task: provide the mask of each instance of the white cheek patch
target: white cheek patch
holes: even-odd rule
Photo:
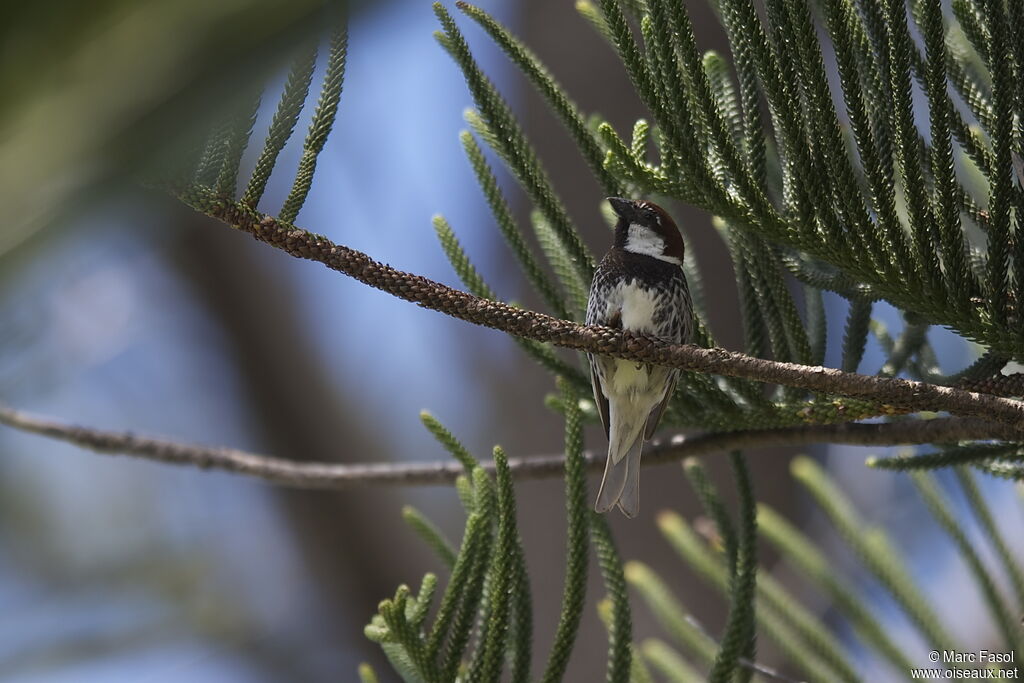
[[[664,254],[665,242],[658,234],[648,228],[634,223],[629,226],[625,248],[629,252],[653,257],[677,265],[681,265],[680,259]]]

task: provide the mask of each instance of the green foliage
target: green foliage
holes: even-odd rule
[[[999,0],[954,0],[950,17],[939,0],[765,0],[712,0],[733,60],[698,48],[686,2],[583,0],[576,8],[616,52],[646,112],[627,132],[579,109],[533,52],[482,9],[460,2],[455,5],[502,49],[552,109],[605,193],[685,203],[707,211],[732,260],[747,354],[805,365],[822,365],[829,336],[828,298],[842,297],[850,304],[842,329],[842,370],[860,370],[872,334],[886,358],[876,374],[947,384],[993,382],[1011,359],[1024,361],[1024,336],[1019,309],[1024,290],[1024,193],[1020,168],[1024,139],[1024,4]],[[559,394],[547,403],[565,419],[566,567],[560,616],[540,680],[564,680],[584,615],[590,546],[595,549],[607,597],[598,608],[608,630],[607,681],[745,681],[764,671],[757,662],[757,635],[767,637],[807,681],[857,681],[864,676],[847,643],[758,566],[757,539],[761,537],[826,596],[862,646],[901,676],[915,663],[872,610],[858,585],[835,570],[813,541],[755,498],[743,456],[731,455],[738,503],[732,514],[699,462],[687,462],[686,473],[709,518],[690,523],[671,511],[657,517],[662,533],[683,561],[724,597],[729,615],[721,634],[711,634],[697,623],[667,582],[642,562],[621,563],[608,523],[588,510],[582,439],[582,421],[595,419],[585,365],[545,344],[518,338],[520,347],[559,380]],[[365,629],[408,681],[531,681],[533,619],[527,566],[516,522],[514,490],[506,455],[496,447],[491,475],[439,421],[424,412],[423,424],[466,471],[455,486],[468,516],[458,549],[420,512],[406,507],[402,516],[438,556],[449,575],[444,592],[429,573],[416,593],[401,585]],[[582,320],[595,259],[508,104],[480,67],[452,14],[437,3],[438,41],[462,72],[473,100],[460,141],[503,239],[544,307],[558,318]],[[910,471],[925,506],[965,560],[1008,649],[1022,646],[1017,612],[1007,605],[1024,601],[1024,572],[1008,547],[971,472],[1024,480],[1024,451],[1017,441],[938,443],[931,453],[869,459],[872,468]],[[903,407],[782,387],[770,394],[753,382],[684,371],[663,423],[718,432],[901,418]],[[936,601],[916,584],[898,547],[881,528],[868,526],[843,492],[813,460],[797,458],[792,473],[921,638],[937,650],[963,650],[937,618]],[[177,190],[193,205],[235,199],[241,159],[250,137],[260,97],[253,93],[214,127]],[[311,187],[316,162],[337,113],[347,48],[343,17],[334,13],[323,83],[292,188],[277,216],[293,223]],[[307,100],[318,53],[310,46],[294,61],[261,153],[237,206],[256,208]],[[433,223],[441,247],[464,287],[479,298],[501,300],[440,215]],[[978,361],[945,377],[928,336],[939,325],[982,347]],[[999,572],[984,563],[948,494],[930,472],[955,467],[958,489],[999,562]],[[731,304],[706,295],[691,249],[683,266],[694,293],[697,345],[715,347],[706,308]],[[646,602],[669,639],[634,643],[627,584]],[[530,226],[519,225],[490,165],[493,156],[508,168],[529,204]],[[892,332],[872,316],[881,300],[901,311],[905,325]],[[834,53],[839,87],[834,98],[826,64]],[[1006,577],[1017,602],[1007,603],[998,573]],[[377,680],[364,665],[361,680]]]
[[[607,601],[607,626],[609,637],[609,654],[606,680],[610,682],[626,680],[637,676],[637,668],[643,664],[634,662],[633,647],[630,640],[632,632],[631,614],[623,565],[613,540],[606,519],[598,514],[589,512],[591,533],[605,585],[610,597]]]
[[[792,462],[792,473],[808,490],[843,536],[878,578],[894,595],[908,613],[925,632],[934,645],[950,647],[951,640],[941,627],[940,623],[910,577],[900,554],[882,529],[867,527],[846,497],[827,476],[817,463],[807,458],[798,458]]]
[[[528,48],[485,12],[465,2],[457,2],[457,6],[470,17],[478,22],[524,73],[537,90],[547,101],[571,134],[585,159],[600,182],[605,193],[615,197],[621,193],[620,181],[604,167],[604,156],[597,140],[586,124],[582,115],[546,69]]]
[[[743,586],[745,591],[750,590],[744,584],[731,578],[725,565],[709,546],[703,543],[694,529],[675,513],[663,513],[658,520],[663,534],[684,561],[688,564],[705,580],[722,593],[736,598],[738,587]],[[809,680],[831,680],[832,676],[824,663],[816,656],[778,612],[759,604],[756,608],[756,618],[765,635],[783,651],[792,664],[802,670]],[[712,665],[712,676],[729,666],[727,671],[716,675],[724,676],[735,670],[740,663],[740,651],[736,640],[727,643],[724,639]],[[755,611],[755,603],[751,596],[741,593],[745,603],[732,603],[731,614],[742,614],[746,611],[750,612],[749,620]],[[730,629],[727,625],[727,638]],[[751,661],[744,656],[744,661]]]
[[[481,616],[480,641],[480,654],[474,660],[468,676],[469,681],[487,681],[496,680],[501,669],[510,627],[510,587],[514,580],[513,564],[516,559],[514,548],[519,544],[515,513],[515,502],[511,478],[506,457],[497,446],[494,450],[494,460],[497,469],[499,522],[493,562],[490,572],[487,600]]]
[[[347,32],[344,14],[338,9],[340,28],[331,33],[330,45],[324,80],[319,100],[305,141],[292,188],[279,214],[280,219],[293,223],[306,198],[311,186],[317,158],[324,146],[335,119],[341,92],[347,54]]]
[[[441,561],[444,566],[450,570],[454,567],[456,560],[456,552],[449,541],[444,536],[442,532],[427,518],[421,512],[410,506],[405,506],[402,511],[403,519],[423,541],[427,543]]]
[[[994,519],[989,509],[984,502],[980,491],[971,473],[962,467],[955,470],[960,486],[965,494],[972,512],[988,537],[989,541],[995,549],[1002,564],[1004,571],[1009,577],[1014,590],[1014,594],[1017,604],[1024,604],[1024,571],[1015,560],[996,526]]]
[[[567,408],[565,419],[565,443],[566,505],[568,524],[566,573],[560,618],[544,673],[541,680],[548,683],[562,679],[577,635],[584,605],[587,570],[588,545],[587,540],[589,510],[586,498],[586,479],[583,461],[582,426],[577,396],[564,380],[560,380],[560,387],[564,404]]]
[[[479,145],[468,131],[464,131],[459,135],[466,153],[502,234],[534,289],[538,291],[556,315],[566,319],[570,316],[563,300],[535,260],[515,222],[505,199]]]
[[[227,127],[227,133],[221,143],[222,149],[218,150],[217,157],[220,161],[220,168],[215,183],[218,192],[229,196],[234,195],[236,189],[238,169],[241,162],[241,158],[248,143],[256,117],[260,102],[260,96],[245,98],[245,105],[236,112]]]
[[[1001,463],[1024,462],[1024,456],[1019,445],[1002,443],[980,443],[965,446],[949,447],[935,453],[916,455],[902,455],[882,459],[874,457],[867,459],[868,466],[882,469],[903,470],[920,470],[935,469],[963,465],[970,465],[980,469]]]
[[[240,103],[230,115],[213,129],[199,148],[187,177],[174,179],[171,183],[184,202],[195,204],[192,198],[208,192],[221,199],[235,199],[242,157],[248,145],[261,101],[260,93],[240,98]],[[294,176],[291,190],[277,215],[281,220],[290,223],[294,221],[309,192],[315,171],[317,157],[324,147],[336,116],[342,88],[347,52],[347,20],[343,2],[330,2],[324,12],[326,23],[330,26],[328,54],[319,98]],[[307,99],[318,54],[314,44],[301,50],[290,71],[256,165],[247,182],[240,198],[241,204],[254,210],[259,203],[277,163],[280,153],[290,138]]]
[[[426,622],[431,609],[437,581],[430,573],[424,577],[419,595],[413,598],[405,586],[399,587],[394,599],[384,601],[366,629],[366,636],[380,644],[395,668],[408,681],[453,681],[460,671],[467,672],[471,680],[494,680],[481,677],[499,669],[504,656],[512,616],[510,582],[517,581],[519,553],[515,552],[520,543],[515,521],[515,508],[507,462],[500,449],[495,449],[496,481],[489,476],[436,419],[424,414],[424,423],[445,448],[457,456],[466,468],[470,488],[465,501],[468,517],[461,547],[451,566],[451,577],[429,628]],[[451,560],[450,550],[432,525],[417,514],[411,516],[407,511],[406,518],[428,541],[446,564]],[[478,631],[477,648],[468,662],[464,658],[474,629]]]
[[[655,668],[672,683],[698,683],[704,680],[700,673],[673,649],[661,640],[651,638],[643,643],[643,654],[651,662],[651,666]]]
[[[317,50],[313,47],[297,59],[290,72],[277,109],[271,122],[266,141],[248,185],[241,200],[251,207],[256,208],[264,192],[271,173],[279,155],[293,132],[308,94],[316,62]]]
[[[528,576],[516,521],[515,496],[506,456],[499,447],[494,448],[495,478],[491,478],[457,440],[435,417],[423,412],[421,419],[440,444],[465,466],[470,487],[463,497],[468,517],[461,547],[456,555],[436,527],[413,508],[405,508],[404,517],[451,571],[451,578],[437,608],[432,627],[426,625],[437,580],[431,575],[425,576],[419,596],[412,598],[407,587],[400,587],[394,599],[384,601],[366,629],[367,637],[381,644],[393,665],[407,680],[426,681],[493,681],[507,665],[512,681],[529,681],[532,637],[532,614]],[[578,398],[567,382],[560,381],[565,405],[570,406],[566,423],[566,478],[569,519],[566,579],[561,615],[544,676],[545,680],[561,680],[576,638],[584,605],[589,537],[592,533],[611,602],[609,681],[626,681],[630,671],[630,618],[622,567],[604,520],[588,510]]]
[[[711,681],[727,681],[732,679],[742,660],[753,661],[756,650],[754,617],[755,611],[754,600],[757,566],[756,539],[756,517],[753,493],[745,462],[741,454],[733,452],[730,457],[737,483],[740,501],[740,528],[735,549],[735,557],[730,557],[729,572],[731,588],[731,607],[721,649],[717,655],[709,677]],[[715,498],[713,492],[709,498]]]
[[[887,590],[889,597],[906,612],[921,635],[935,648],[961,650],[966,646],[934,627],[940,623],[928,617],[944,596],[926,595],[908,578],[901,555],[880,530],[867,526],[833,481],[810,460],[796,459],[793,467],[796,478],[807,488],[863,562]],[[918,666],[906,649],[874,614],[864,594],[813,542],[773,510],[761,505],[757,511],[757,528],[783,559],[824,593],[842,620],[851,626],[861,644],[889,663],[893,679],[905,677],[911,667]],[[755,598],[739,603],[755,612],[760,632],[784,652],[789,663],[812,681],[863,681],[862,656],[856,660],[833,633],[833,629],[801,604],[769,575],[759,573]],[[727,650],[729,624],[721,647],[684,608],[665,580],[639,562],[629,562],[625,574],[679,650],[659,640],[646,641],[640,651],[655,670],[670,680],[710,680]],[[721,525],[732,525],[716,491],[704,474],[693,476],[700,467],[690,462],[688,474],[710,517],[691,525],[676,513],[664,512],[657,519],[664,536],[688,566],[736,605],[737,582],[730,568],[729,551]],[[1019,627],[1008,619],[1007,605],[1019,604],[1003,594],[993,567],[987,566],[966,539],[966,533],[931,480],[919,482],[923,505],[960,548],[960,553],[975,576],[988,605],[993,625],[1003,628],[1002,648],[1020,652]],[[971,479],[961,480],[961,484],[1013,587],[1017,601],[1022,565],[1011,555]],[[747,674],[757,672],[752,656],[738,659]]]
[[[530,215],[535,235],[548,264],[554,271],[570,307],[569,319],[583,320],[585,312],[589,287],[589,283],[582,280],[576,270],[572,256],[551,225],[538,210]]]
[[[887,635],[884,628],[860,599],[852,585],[837,574],[832,564],[810,539],[770,508],[760,507],[758,513],[759,526],[765,538],[795,567],[822,590],[853,627],[862,641],[874,648],[892,663],[895,671],[907,671],[912,665],[904,653]]]
[[[639,593],[653,613],[661,626],[678,644],[682,645],[687,653],[703,665],[708,666],[714,661],[719,645],[701,629],[697,627],[677,598],[671,592],[665,583],[647,565],[634,561],[626,565],[625,574],[628,581]],[[647,644],[643,649],[646,656]]]
[[[588,283],[593,273],[593,260],[563,206],[555,194],[550,182],[506,103],[476,64],[463,37],[449,14],[438,2],[433,7],[445,31],[437,34],[438,41],[460,65],[481,115],[475,130],[489,143],[508,165],[571,255],[580,276]]]
[[[957,546],[960,555],[967,563],[984,597],[988,603],[988,608],[996,620],[1007,643],[1017,650],[1021,649],[1021,641],[1019,625],[1009,612],[1005,601],[996,588],[994,580],[983,564],[977,552],[969,541],[965,532],[946,503],[934,480],[928,473],[917,472],[912,475],[915,486],[934,517]]]

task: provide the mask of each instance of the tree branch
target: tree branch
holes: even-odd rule
[[[211,189],[193,186],[181,192],[180,199],[194,208],[294,256],[318,262],[387,293],[474,324],[490,327],[514,335],[581,351],[682,369],[744,378],[806,389],[815,392],[866,398],[910,411],[945,411],[956,415],[977,417],[1024,429],[1024,402],[921,382],[848,373],[834,369],[771,361],[719,348],[706,349],[690,345],[675,345],[660,339],[598,326],[585,326],[502,303],[482,299],[414,274],[406,273],[373,260],[367,255],[255,211],[239,203],[217,196]]]
[[[433,485],[448,484],[465,471],[458,462],[348,464],[301,462],[251,453],[235,449],[187,444],[124,432],[106,431],[77,426],[0,405],[0,422],[16,429],[68,442],[100,453],[129,455],[171,464],[217,469],[259,478],[278,485],[300,488],[339,489],[370,485]],[[1020,436],[1008,426],[972,418],[940,418],[931,420],[904,420],[890,423],[814,425],[710,434],[688,437],[680,435],[654,441],[646,448],[643,465],[675,462],[690,457],[754,447],[797,446],[825,442],[869,446],[883,446],[990,439],[1011,440]],[[565,456],[558,454],[508,459],[513,476],[521,479],[536,479],[562,476]],[[605,453],[588,451],[584,455],[587,469],[597,470],[604,466]],[[485,463],[484,468],[493,469],[493,463]]]

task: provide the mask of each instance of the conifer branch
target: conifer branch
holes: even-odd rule
[[[921,382],[848,373],[834,369],[771,361],[719,348],[706,349],[690,345],[679,345],[621,330],[595,326],[590,327],[473,296],[415,274],[403,272],[375,261],[369,256],[219,196],[208,188],[191,186],[179,198],[200,211],[296,257],[316,261],[382,291],[457,318],[518,336],[570,349],[687,370],[751,379],[824,393],[866,398],[907,411],[947,411],[955,415],[979,417],[1019,428],[1024,428],[1024,403],[1017,401]]]
[[[107,431],[78,426],[0,405],[0,423],[19,430],[67,442],[99,453],[128,455],[164,463],[221,470],[254,477],[279,485],[298,488],[342,489],[374,485],[447,485],[466,472],[464,465],[457,461],[402,463],[348,463],[302,462],[229,448],[205,446],[137,435],[130,432]],[[1017,434],[1007,426],[972,418],[940,418],[869,424],[847,423],[750,430],[656,439],[647,446],[643,462],[645,466],[676,462],[686,458],[745,448],[806,445],[825,442],[869,446],[906,445],[992,439],[1012,439]],[[509,469],[517,480],[560,477],[564,470],[564,454],[550,454],[509,458]],[[606,454],[600,451],[584,451],[584,466],[591,472],[603,467]],[[493,463],[480,463],[485,470],[494,471]]]

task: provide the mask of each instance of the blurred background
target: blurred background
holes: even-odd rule
[[[542,406],[551,378],[501,334],[434,314],[252,241],[131,180],[134,174],[216,119],[237,94],[263,81],[269,84],[253,137],[262,140],[295,47],[323,26],[318,3],[241,0],[220,3],[109,0],[4,9],[1,77],[7,97],[0,110],[0,195],[7,214],[0,230],[0,401],[85,425],[234,447],[299,460],[347,462],[433,460],[447,456],[419,424],[418,411],[429,409],[481,458],[499,443],[513,457],[561,451],[562,420]],[[368,660],[390,681],[378,648],[361,634],[378,601],[441,566],[401,521],[402,505],[415,504],[457,540],[465,520],[451,488],[290,491],[236,476],[98,455],[5,428],[0,429],[0,679],[23,681],[320,681],[353,679],[357,663]],[[352,6],[347,70],[338,118],[297,224],[400,268],[457,286],[429,222],[435,212],[447,216],[473,260],[502,297],[541,308],[501,240],[458,143],[464,108],[473,104],[458,70],[431,36],[437,25],[428,2],[393,0]],[[568,2],[481,3],[532,47],[585,112],[601,112],[621,132],[645,115],[616,57]],[[912,549],[922,583],[953,598],[943,602],[953,632],[969,641],[986,637],[975,587],[902,478],[863,468],[864,448],[819,449],[870,521],[887,526]],[[516,111],[593,252],[603,253],[609,236],[599,214],[600,190],[556,119],[483,33],[459,18],[477,58]],[[692,518],[699,510],[677,465],[646,471],[642,517],[611,520],[622,554],[654,565],[713,634],[724,625],[724,604],[674,558],[652,521],[667,506]],[[564,502],[561,480],[518,483],[521,528],[533,579],[538,664],[555,629],[563,580]],[[704,213],[673,206],[704,273],[713,331],[722,345],[739,350],[742,341],[729,256]],[[793,487],[787,465],[791,450],[751,452],[757,495],[813,534],[826,528]],[[285,198],[313,107],[307,107],[261,205],[273,212]],[[603,679],[603,646],[577,648],[568,681]],[[704,2],[688,2],[704,49],[728,50]],[[992,486],[1009,539],[1022,539],[1020,510],[1009,486]],[[973,350],[949,333],[931,338],[951,371],[973,359]],[[602,593],[594,565],[581,643],[605,642],[593,604]],[[830,298],[830,365],[837,361],[844,304]],[[780,568],[782,581],[826,614],[823,599]],[[639,602],[633,616],[637,640],[659,631]],[[521,221],[530,210],[512,180],[501,175]],[[825,533],[822,541],[839,566],[852,559]],[[902,325],[897,313],[879,306],[875,312],[896,334]],[[723,489],[730,490],[726,463],[707,459]],[[861,371],[876,372],[883,356],[871,345]],[[587,447],[603,450],[603,436],[592,426]],[[778,665],[776,652],[762,643],[763,662]]]

